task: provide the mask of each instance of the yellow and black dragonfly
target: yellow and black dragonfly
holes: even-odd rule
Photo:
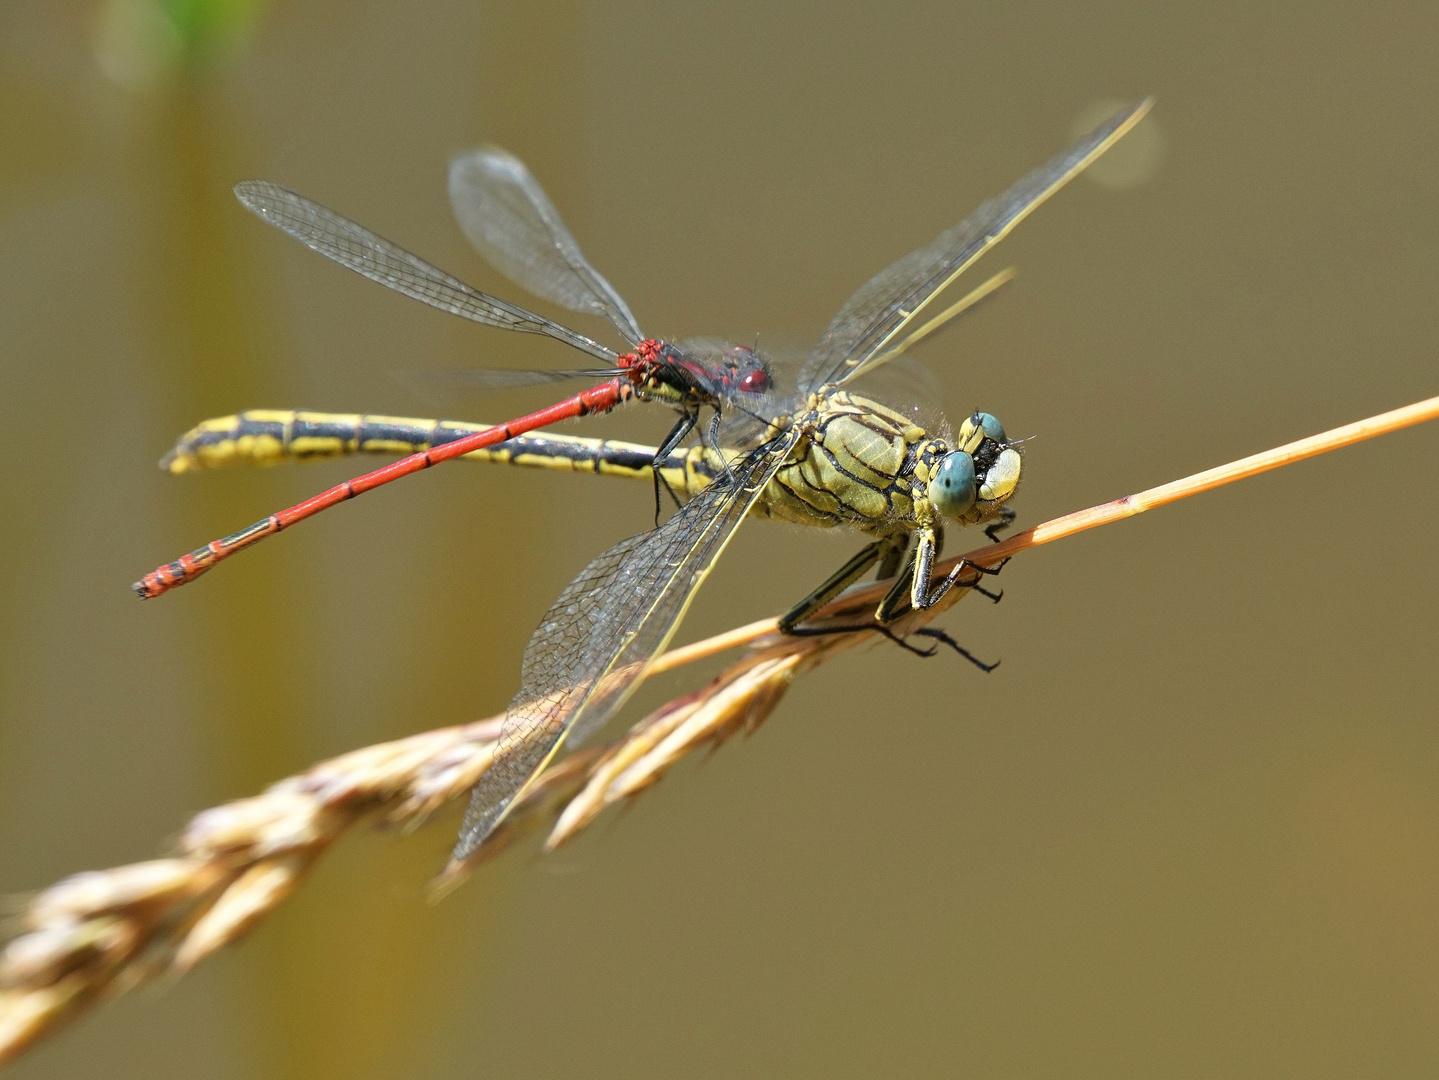
[[[873,617],[876,627],[894,621],[906,602],[914,609],[927,608],[954,586],[966,563],[935,583],[930,573],[945,521],[973,525],[999,519],[1020,478],[1021,458],[1000,427],[970,418],[952,443],[852,389],[856,381],[883,363],[936,296],[1035,208],[1129,131],[1150,108],[1148,99],[1116,114],[1089,135],[934,240],[873,277],[846,302],[805,361],[790,392],[772,391],[763,423],[731,435],[743,454],[658,528],[625,540],[590,562],[553,603],[526,646],[519,689],[508,710],[494,763],[474,788],[453,855],[461,861],[481,844],[569,738],[584,739],[621,706],[673,635],[694,596],[746,515],[776,479],[794,496],[785,505],[797,520],[849,525],[876,538],[781,620],[782,628],[797,631],[804,619],[877,563],[886,567],[914,536],[913,549]]]

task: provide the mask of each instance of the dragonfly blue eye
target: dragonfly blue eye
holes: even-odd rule
[[[1007,440],[1003,427],[995,416],[986,412],[975,412],[964,420],[960,427],[955,443],[957,449],[973,454],[987,438],[1003,445]]]
[[[987,437],[1001,444],[1007,441],[1004,429],[996,417],[986,412],[975,413],[975,418]]]
[[[976,474],[973,460],[968,453],[957,451],[945,456],[928,488],[929,499],[943,516],[957,519],[973,507],[977,497]]]

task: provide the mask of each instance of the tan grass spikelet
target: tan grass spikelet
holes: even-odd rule
[[[175,974],[183,974],[224,946],[240,938],[292,893],[318,856],[318,851],[260,860],[238,875],[198,919],[180,942],[169,965]]]
[[[656,782],[672,762],[702,743],[720,744],[734,729],[736,720],[752,718],[751,730],[759,725],[788,686],[788,677],[762,713],[756,709],[756,698],[762,694],[768,660],[749,661],[747,657],[701,689],[668,703],[634,726],[590,772],[584,787],[568,802],[545,843],[544,851],[553,851],[590,824],[606,807]],[[622,790],[617,785],[622,777],[635,776]],[[655,755],[661,748],[666,748],[657,761]]]

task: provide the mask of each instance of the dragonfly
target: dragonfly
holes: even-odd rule
[[[479,291],[373,232],[303,196],[267,181],[243,181],[234,188],[238,200],[255,214],[321,254],[370,279],[427,304],[484,325],[545,336],[574,347],[605,366],[587,370],[531,373],[497,372],[498,381],[511,384],[586,376],[606,380],[544,409],[411,456],[345,482],[157,568],[132,586],[142,598],[151,598],[195,579],[228,557],[304,519],[385,484],[479,448],[569,418],[607,412],[630,400],[656,401],[676,409],[680,416],[659,449],[668,454],[696,428],[703,408],[721,409],[757,398],[771,387],[768,367],[756,350],[701,341],[676,344],[644,336],[624,299],[588,262],[540,185],[520,160],[497,148],[485,148],[456,159],[448,175],[452,207],[469,241],[498,269],[536,295],[569,309],[605,317],[632,349],[623,355],[586,335],[529,310]]]
[[[967,569],[972,576],[994,570],[962,561],[936,583],[931,576],[946,522],[964,525],[999,520],[1020,480],[1022,456],[991,416],[979,412],[963,423],[952,442],[854,390],[856,381],[886,363],[893,347],[939,294],[1031,212],[1133,128],[1152,107],[1149,98],[1113,115],[1091,133],[926,245],[868,280],[841,308],[802,365],[792,395],[772,394],[762,424],[716,477],[661,526],[623,541],[588,563],[548,610],[525,648],[520,688],[508,708],[493,764],[474,787],[452,858],[461,862],[481,846],[568,741],[581,742],[621,707],[672,638],[691,602],[746,516],[774,481],[787,489],[784,511],[800,520],[829,521],[855,528],[875,538],[779,620],[782,630],[802,634],[805,622],[876,564],[901,570],[873,613],[873,627],[888,627],[909,611],[929,608],[952,589]],[[895,556],[913,537],[912,549],[901,565]]]

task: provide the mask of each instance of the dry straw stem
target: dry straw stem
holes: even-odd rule
[[[206,810],[189,822],[172,857],[69,877],[32,898],[24,908],[22,930],[0,956],[0,1063],[5,1063],[91,1005],[159,976],[178,976],[249,931],[288,897],[331,843],[364,818],[408,832],[466,792],[493,762],[502,716],[357,750],[280,781],[258,796]],[[437,886],[444,891],[530,828],[553,822],[544,850],[552,850],[584,830],[605,808],[638,795],[698,747],[716,747],[736,733],[750,733],[764,721],[799,674],[876,637],[868,632],[797,638],[778,636],[773,618],[665,654],[649,670],[669,670],[741,645],[750,647],[742,657],[703,687],[665,704],[611,744],[575,752],[548,770],[498,832],[465,864],[448,866]],[[988,566],[1019,552],[1253,475],[1439,416],[1439,396],[1038,526],[961,558]],[[824,620],[835,627],[866,619],[886,586],[878,584],[850,590],[823,612]],[[907,615],[897,629],[907,633],[919,628],[969,591],[957,587],[937,606]],[[960,563],[956,557],[935,569],[944,574]]]

